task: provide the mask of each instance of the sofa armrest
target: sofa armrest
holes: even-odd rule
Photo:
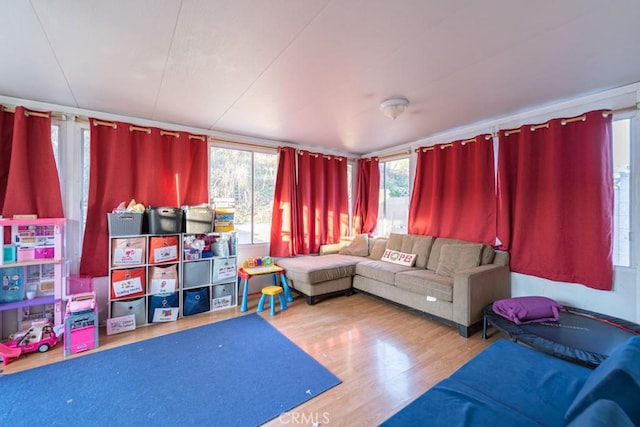
[[[453,293],[453,321],[461,325],[470,326],[482,319],[484,307],[489,304],[499,299],[508,298],[511,296],[511,275],[509,267],[505,266],[497,266],[492,264],[488,264],[471,269],[459,272],[454,276]]]

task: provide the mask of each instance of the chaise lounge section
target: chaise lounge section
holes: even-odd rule
[[[465,337],[481,326],[484,306],[496,300],[510,297],[511,286],[508,253],[494,250],[491,246],[459,240],[416,235],[391,234],[389,238],[370,239],[365,235],[358,235],[349,243],[345,240],[338,244],[321,247],[321,255],[278,259],[278,264],[286,269],[287,278],[292,287],[306,296],[309,304],[315,303],[318,297],[344,293],[348,295],[355,289],[419,311],[434,319],[458,328],[460,334]],[[402,262],[411,257],[411,263]]]

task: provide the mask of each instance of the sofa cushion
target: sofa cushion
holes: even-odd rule
[[[435,298],[439,300],[450,302],[453,300],[452,294],[453,290],[453,278],[445,276],[439,275],[429,270],[419,269],[412,269],[414,270],[401,272],[397,273],[395,277],[395,285],[400,288],[422,296]]]
[[[640,405],[638,405],[638,396],[640,396],[640,347],[640,336],[634,336],[621,346],[614,350],[610,356],[591,373],[571,404],[565,415],[565,422],[570,423],[592,404],[600,399],[607,399],[615,401],[617,405],[621,407],[634,424],[640,425]]]
[[[349,245],[344,247],[339,250],[339,254],[345,255],[360,256],[369,256],[369,250],[368,241],[369,239],[367,234],[357,234],[354,238]]]
[[[406,235],[402,234],[392,233],[389,236],[386,247],[386,249],[396,250],[397,251],[401,251],[404,238]]]
[[[386,248],[388,240],[384,238],[369,239],[370,245],[369,254],[369,258],[376,260],[380,260]]]
[[[435,271],[440,260],[440,253],[443,246],[453,244],[470,244],[475,245],[479,244],[483,246],[481,261],[479,265],[491,264],[495,257],[495,250],[490,246],[462,240],[445,238],[435,238],[428,259],[427,268]]]
[[[410,270],[413,268],[377,260],[361,261],[356,265],[355,270],[356,274],[365,277],[380,281],[381,282],[393,285],[395,281],[395,274],[402,271]]]
[[[439,262],[436,268],[436,273],[441,275],[453,277],[458,271],[466,270],[480,265],[480,260],[483,244],[449,244],[447,245],[443,245],[440,251],[440,257]]]
[[[567,425],[567,427],[609,427],[613,426],[620,427],[632,427],[636,425],[632,421],[617,403],[611,400],[601,399],[594,402],[589,406]]]
[[[429,255],[434,239],[432,236],[416,235],[405,235],[401,247],[401,252],[416,254],[416,261],[415,266],[419,268],[426,268]]]
[[[495,258],[495,249],[491,246],[487,245],[483,245],[483,249],[482,252],[480,265],[483,265],[492,264]]]
[[[277,260],[277,264],[285,269],[287,278],[291,280],[312,284],[351,276],[355,273],[355,265],[359,262],[366,258],[345,255],[333,254],[320,256],[304,256],[285,258]]]

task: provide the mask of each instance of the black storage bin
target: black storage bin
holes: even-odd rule
[[[181,208],[167,207],[157,207],[147,209],[148,218],[149,234],[171,234],[180,233],[182,230],[182,218],[183,212]]]

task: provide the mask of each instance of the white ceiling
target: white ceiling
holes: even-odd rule
[[[28,1],[0,0],[0,95],[199,128],[302,144],[356,154],[369,153],[423,138],[453,128],[524,111],[531,108],[640,81],[640,0],[245,0],[34,0]],[[412,102],[406,113],[394,121],[382,116],[378,103],[391,96],[405,96]]]

